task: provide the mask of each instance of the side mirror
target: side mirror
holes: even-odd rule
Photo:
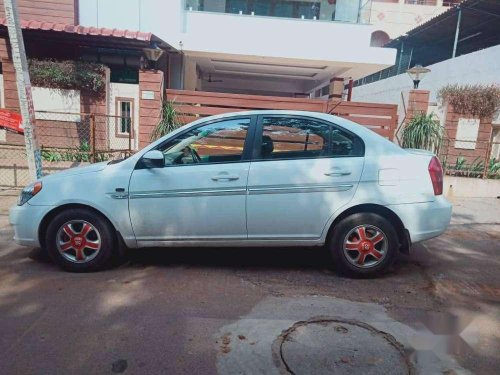
[[[151,150],[146,153],[142,156],[142,160],[144,167],[149,168],[163,168],[165,165],[165,161],[164,156],[162,152],[158,150]]]

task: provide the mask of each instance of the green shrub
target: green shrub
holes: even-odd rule
[[[439,122],[435,119],[433,114],[420,113],[413,117],[404,127],[402,133],[402,148],[409,148],[424,149],[436,153],[441,143],[443,135],[443,129]]]
[[[150,138],[151,143],[156,140],[178,128],[181,124],[178,119],[178,114],[175,107],[175,103],[172,101],[164,101],[162,105],[162,117],[159,123],[155,127],[152,132]]]
[[[468,163],[466,159],[462,156],[460,154],[455,161],[455,164],[448,164],[445,162],[443,162],[443,166],[444,170],[448,173],[456,176],[465,177],[482,178],[485,171],[484,161],[479,157],[476,157],[472,162]],[[494,158],[491,158],[486,169],[486,173],[484,177],[491,179],[500,179],[500,161]]]
[[[65,149],[63,150],[46,148],[41,150],[42,160],[49,162],[59,162],[63,161],[70,162],[92,162],[92,153],[90,144],[84,140],[81,145],[72,149]],[[101,151],[96,151],[94,155],[95,155],[95,162],[100,162],[109,160],[113,157],[113,153],[109,152]]]
[[[480,118],[489,118],[500,108],[500,86],[496,84],[488,85],[462,85],[454,84],[452,85],[447,85],[440,89],[437,94],[438,99],[441,105],[447,103],[451,104],[456,112],[462,114],[476,116]]]
[[[105,77],[105,65],[101,64],[79,61],[68,61],[45,60],[29,59],[29,70],[31,83],[36,86],[60,89],[71,89],[87,91],[97,94],[103,94],[106,86]]]
[[[499,160],[495,158],[491,158],[489,162],[487,173],[487,178],[498,179],[500,179],[500,160]]]

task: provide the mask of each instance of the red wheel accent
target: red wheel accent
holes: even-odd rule
[[[365,261],[366,254],[362,253],[361,252],[357,260],[357,264],[362,265],[360,266],[364,265],[364,261]]]
[[[66,251],[72,248],[72,246],[71,241],[69,241],[63,244],[61,244],[61,249],[59,250],[63,251]]]
[[[370,254],[374,256],[378,259],[380,259],[383,255],[383,254],[375,249],[372,249],[370,252]]]
[[[366,235],[365,228],[363,227],[359,227],[356,232],[358,235],[360,241],[366,240]]]
[[[385,237],[384,236],[382,233],[380,233],[378,234],[369,240],[374,244],[372,245],[375,245],[380,242],[384,240]]]
[[[83,248],[80,247],[75,249],[76,251],[76,255],[75,253],[76,259],[77,261],[81,261],[85,259],[85,256],[83,252]]]
[[[92,242],[87,241],[86,246],[86,247],[94,250],[98,250],[100,245],[100,244]]]
[[[67,224],[63,226],[63,230],[66,234],[68,237],[72,238],[77,234],[72,228],[69,224]]]
[[[347,250],[357,250],[359,246],[359,241],[355,242],[347,242],[345,246]]]
[[[88,223],[84,223],[81,232],[80,231],[79,235],[85,237],[92,229],[92,228]]]

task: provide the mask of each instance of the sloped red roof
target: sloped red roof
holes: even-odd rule
[[[87,27],[79,25],[74,25],[50,22],[44,22],[32,20],[21,20],[21,26],[23,29],[64,32],[64,33],[92,36],[115,37],[150,42],[154,34],[150,33],[137,31],[92,27]],[[7,21],[5,18],[0,20],[0,25],[7,26]]]

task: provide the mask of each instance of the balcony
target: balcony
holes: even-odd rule
[[[295,1],[287,0],[186,0],[186,10],[193,11],[221,13],[268,17],[295,19],[313,20],[333,22],[343,22],[367,24],[370,22],[371,6],[372,0],[320,0],[322,1],[308,0]]]

